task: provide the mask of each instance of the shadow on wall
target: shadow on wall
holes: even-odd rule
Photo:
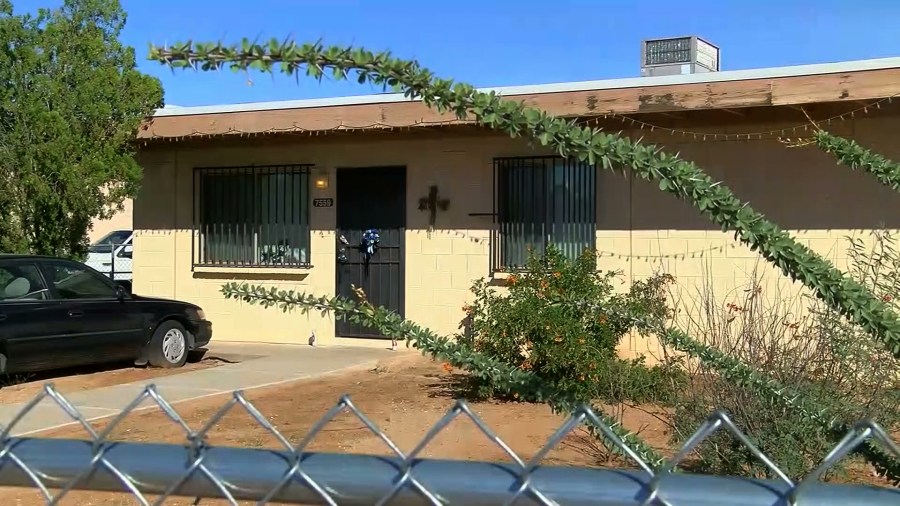
[[[837,165],[834,158],[812,146],[788,149],[775,141],[713,142],[675,146],[669,150],[680,151],[684,157],[695,162],[715,180],[723,181],[738,197],[784,229],[801,230],[900,228],[900,194],[880,183],[870,175]],[[680,229],[685,230],[719,230],[690,204],[660,192],[656,184],[637,179],[631,188],[632,202],[632,230]]]
[[[776,141],[709,142],[663,145],[668,152],[680,152],[682,157],[695,162],[715,179],[723,181],[741,199],[787,230],[900,228],[900,196],[870,176],[836,164],[833,158],[812,147],[789,149]],[[437,183],[441,198],[450,200],[448,209],[437,213],[433,233],[467,231],[480,238],[491,227],[491,216],[470,216],[474,213],[490,213],[492,206],[492,157],[533,154],[524,142],[510,145],[509,139],[476,137],[462,143],[458,138],[447,142],[472,148],[453,154],[434,138],[355,142],[344,136],[338,140],[305,139],[289,141],[246,140],[240,152],[247,162],[268,163],[276,155],[282,163],[304,163],[309,160],[291,160],[300,144],[319,143],[313,150],[326,151],[322,143],[341,144],[337,152],[351,154],[331,156],[325,167],[405,164],[408,168],[407,205],[407,229],[428,231],[431,213],[418,209],[419,198],[427,196],[430,185]],[[598,178],[598,231],[649,230],[719,230],[693,206],[659,190],[655,183],[603,171]],[[192,220],[191,166],[186,160],[203,160],[203,150],[210,151],[209,160],[224,157],[214,141],[205,148],[190,147],[190,156],[183,156],[172,144],[145,150],[141,155],[145,179],[134,209],[134,228],[148,231],[191,230]],[[312,231],[334,231],[334,211],[341,203],[335,202],[333,208],[311,208]],[[888,146],[876,138],[883,129],[866,128],[867,137],[857,139],[866,146]],[[310,197],[335,196],[333,187],[328,194],[314,194]],[[886,156],[900,158],[900,153],[881,152]],[[898,120],[883,118],[879,122]],[[380,146],[376,153],[371,146]]]

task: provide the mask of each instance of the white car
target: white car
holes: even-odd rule
[[[121,282],[126,285],[130,285],[132,278],[133,230],[115,230],[89,246],[88,256],[84,263],[99,272],[109,277],[114,281]]]

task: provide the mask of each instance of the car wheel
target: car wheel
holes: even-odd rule
[[[188,356],[188,341],[186,329],[178,322],[169,320],[161,323],[156,330],[150,343],[146,355],[151,366],[163,368],[178,368],[184,365]]]

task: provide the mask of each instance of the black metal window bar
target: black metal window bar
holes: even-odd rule
[[[276,267],[305,267],[310,265],[310,176],[312,165],[279,165],[273,166],[222,167],[196,168],[194,172],[193,245],[192,243],[193,266]]]
[[[491,234],[491,266],[493,270],[514,270],[525,265],[531,250],[534,254],[543,255],[551,244],[571,259],[596,246],[596,167],[587,163],[555,156],[538,157],[498,158],[494,160],[494,227]]]

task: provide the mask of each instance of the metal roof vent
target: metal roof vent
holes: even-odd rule
[[[641,58],[641,77],[716,72],[720,70],[719,48],[712,44],[696,36],[646,40],[642,41]]]

